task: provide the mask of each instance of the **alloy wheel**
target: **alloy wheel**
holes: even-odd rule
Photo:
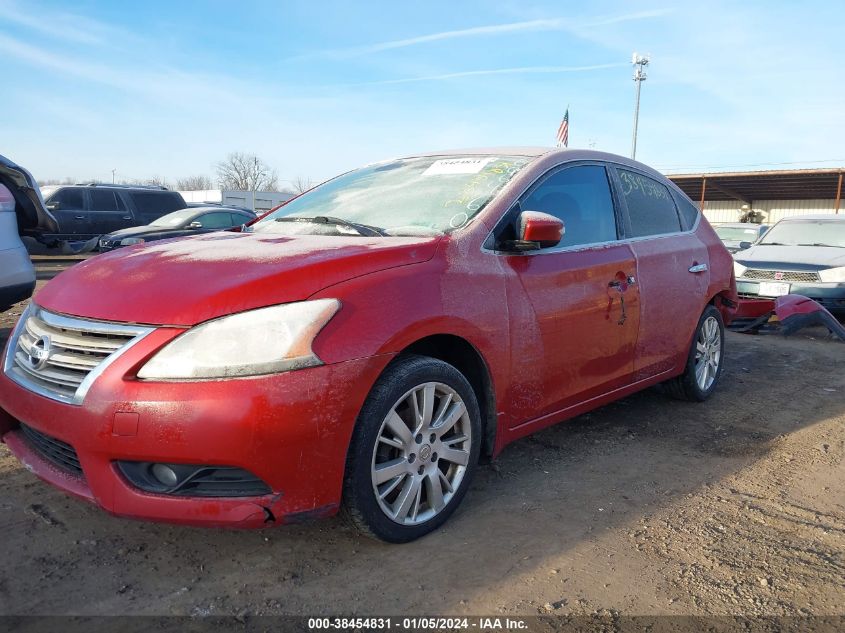
[[[371,471],[372,486],[380,508],[388,518],[401,525],[418,525],[435,517],[449,504],[460,485],[469,463],[473,438],[469,414],[459,394],[445,383],[427,382],[408,391],[395,403],[381,424],[373,452]]]
[[[718,371],[721,358],[721,332],[719,323],[715,317],[710,316],[701,324],[696,343],[695,370],[696,382],[702,391],[708,391],[715,381]]]

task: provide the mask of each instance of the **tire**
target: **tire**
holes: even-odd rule
[[[708,305],[702,314],[696,327],[688,355],[684,373],[664,383],[665,391],[671,396],[677,399],[698,402],[702,402],[709,398],[717,386],[721,375],[724,362],[724,342],[725,326],[720,312],[713,305]],[[696,371],[700,366],[700,362],[705,362],[700,355],[700,344],[710,352],[711,360],[715,358],[715,369],[711,363],[707,367],[706,379],[701,381],[701,375]],[[713,345],[717,340],[718,344],[715,349]]]
[[[348,452],[343,495],[343,513],[358,531],[368,536],[391,543],[405,543],[416,539],[436,529],[445,522],[461,502],[469,487],[477,465],[482,440],[481,417],[475,394],[468,381],[455,367],[439,360],[410,354],[393,362],[375,384],[360,412]]]

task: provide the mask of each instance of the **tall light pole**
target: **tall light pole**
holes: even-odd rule
[[[636,84],[636,95],[633,130],[631,156],[632,160],[636,158],[637,139],[640,102],[641,83],[646,80],[647,76],[645,69],[650,60],[648,55],[641,56],[634,52],[632,58],[632,63],[634,66],[634,74],[633,79]]]

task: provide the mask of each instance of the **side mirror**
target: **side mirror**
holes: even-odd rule
[[[524,251],[538,250],[555,246],[562,240],[565,231],[563,222],[558,218],[546,213],[531,210],[521,212],[517,220],[517,239],[506,244],[507,250]]]
[[[192,229],[197,229],[202,228],[202,223],[198,221],[194,221],[189,224],[187,228]]]
[[[46,205],[47,210],[52,211],[56,211],[60,209],[61,207],[61,203],[57,201],[53,202],[51,202],[47,204]]]
[[[741,250],[745,250],[751,248],[752,244],[751,242],[745,241],[741,241],[739,245],[739,249]]]

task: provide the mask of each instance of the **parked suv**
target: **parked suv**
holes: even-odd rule
[[[480,456],[494,456],[514,440],[661,382],[676,397],[702,402],[716,390],[724,360],[724,330],[737,304],[731,257],[697,207],[670,180],[639,162],[595,151],[506,148],[417,155],[355,169],[304,193],[241,232],[216,233],[134,246],[86,260],[46,284],[11,334],[0,379],[0,437],[28,469],[54,485],[118,515],[207,526],[264,527],[334,514],[341,506],[360,531],[394,543],[415,539],[443,524],[467,493]]]
[[[11,305],[28,297],[32,294],[36,281],[35,272],[26,249],[21,240],[21,235],[27,235],[38,239],[43,232],[53,232],[58,229],[55,220],[45,208],[37,185],[28,171],[0,155],[0,311],[7,309]]]
[[[158,186],[136,186],[91,183],[65,186],[44,186],[42,191],[47,208],[58,220],[59,232],[52,237],[64,240],[85,240],[125,228],[148,224],[166,214],[187,207],[180,193]]]

